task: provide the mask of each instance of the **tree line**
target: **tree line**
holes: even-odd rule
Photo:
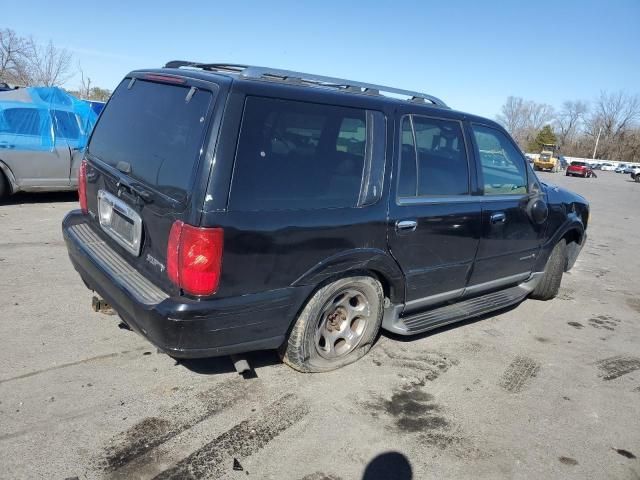
[[[45,45],[38,44],[32,37],[19,36],[13,29],[0,29],[0,83],[21,86],[34,86],[61,87],[72,78],[77,71],[74,67],[74,59],[72,53],[66,49],[56,47],[51,40]],[[111,94],[109,90],[91,85],[91,78],[85,78],[82,69],[78,66],[82,80],[77,90],[69,92],[80,98],[94,100],[106,101]]]
[[[597,141],[596,158],[618,161],[640,162],[640,97],[623,91],[615,92],[602,91],[598,97],[590,102],[582,100],[565,101],[558,110],[547,104],[529,101],[519,97],[509,96],[496,118],[512,135],[524,151],[537,154],[540,150],[540,138],[555,138],[560,151],[563,155],[577,157],[592,158]]]

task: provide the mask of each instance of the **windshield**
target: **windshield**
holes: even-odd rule
[[[200,156],[204,138],[207,113],[212,100],[212,92],[197,90],[189,97],[191,87],[162,84],[137,79],[129,89],[130,79],[125,79],[115,91],[101,115],[90,142],[88,152],[110,166],[116,167],[119,163],[130,167],[130,176],[177,200],[184,200],[190,188],[194,169]]]

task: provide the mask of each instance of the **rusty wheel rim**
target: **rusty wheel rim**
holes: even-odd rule
[[[331,360],[345,356],[358,347],[364,335],[367,325],[371,320],[371,307],[366,295],[361,291],[351,288],[341,289],[336,295],[324,305],[316,330],[315,337],[316,350],[323,358]]]

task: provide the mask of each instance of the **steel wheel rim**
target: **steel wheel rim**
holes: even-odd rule
[[[315,332],[315,346],[318,353],[321,357],[330,360],[344,357],[358,347],[371,320],[372,311],[371,306],[366,294],[354,288],[344,288],[339,291],[323,306]]]

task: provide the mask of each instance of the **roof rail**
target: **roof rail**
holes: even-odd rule
[[[287,70],[256,66],[236,64],[210,63],[204,63],[176,60],[167,63],[163,68],[196,68],[205,70],[232,73],[236,73],[244,78],[280,80],[335,88],[348,93],[360,93],[372,95],[380,95],[384,92],[408,97],[410,101],[422,103],[426,100],[441,108],[449,108],[443,101],[436,97],[428,94],[373,84],[332,77]]]

